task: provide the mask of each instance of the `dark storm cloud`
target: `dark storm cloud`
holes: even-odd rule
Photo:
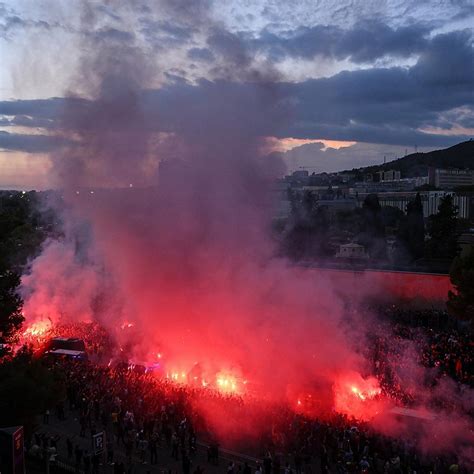
[[[17,115],[12,117],[0,117],[0,126],[6,127],[9,126],[18,126],[34,128],[52,128],[54,124],[54,120],[38,117],[31,117],[24,115]]]
[[[0,101],[0,115],[10,117],[11,125],[23,125],[28,126],[25,122],[21,123],[15,123],[15,117],[29,117],[31,121],[30,125],[35,127],[39,126],[41,127],[49,125],[49,128],[55,128],[57,121],[67,105],[82,109],[88,106],[87,100],[72,98],[51,98],[49,99],[27,100],[5,101]]]
[[[4,131],[0,131],[0,150],[17,151],[29,153],[43,153],[52,151],[62,146],[72,144],[68,141],[57,137],[52,137],[44,135],[28,135],[11,133]]]
[[[359,22],[350,29],[343,29],[337,26],[317,25],[313,27],[301,27],[295,30],[277,34],[265,30],[259,38],[250,42],[255,49],[264,51],[276,60],[288,57],[310,59],[318,55],[329,57],[340,60],[349,59],[356,63],[364,63],[373,61],[384,56],[401,57],[409,57],[422,51],[428,46],[429,41],[426,37],[431,29],[428,25],[417,24],[400,27],[395,29],[381,22],[373,20],[369,21]]]
[[[196,86],[185,82],[179,77],[173,77],[173,83],[158,90],[142,92],[140,99],[143,103],[144,120],[141,126],[158,131],[178,131],[189,123],[197,125],[197,129],[185,132],[200,134],[202,126],[208,129],[217,126],[207,117],[229,117],[229,126],[237,126],[244,121],[252,123],[256,130],[263,135],[274,132],[272,125],[265,122],[265,116],[259,115],[259,105],[255,101],[257,97],[279,97],[274,106],[279,114],[290,117],[278,131],[280,137],[340,139],[392,144],[416,144],[420,146],[441,146],[468,138],[462,134],[453,137],[424,133],[417,130],[429,127],[450,128],[452,123],[471,124],[474,105],[474,72],[471,66],[474,62],[472,38],[468,32],[454,32],[434,37],[427,48],[421,53],[417,64],[410,68],[376,68],[342,72],[330,78],[313,79],[298,83],[276,82],[270,87],[256,83],[226,80],[216,81],[200,81]],[[26,116],[32,119],[55,120],[64,107],[65,99],[52,99],[41,101],[24,101],[0,102],[0,116]],[[238,42],[219,34],[213,41],[220,44],[220,52],[234,58],[237,64],[247,61]],[[68,105],[86,111],[92,105],[86,101],[68,99]],[[186,117],[193,116],[195,120],[183,120],[183,113]],[[263,96],[260,87],[269,88]],[[62,126],[67,127],[67,121],[63,121]]]
[[[188,83],[186,77],[182,74],[178,72],[175,72],[171,71],[169,72],[165,72],[164,75],[167,79],[169,83]]]
[[[207,48],[191,48],[187,53],[188,58],[194,61],[198,61],[211,62],[215,60],[215,57],[211,50]]]
[[[389,145],[411,146],[442,147],[449,146],[472,138],[466,135],[460,134],[448,136],[431,133],[425,133],[409,127],[393,127],[383,124],[379,125],[371,124],[349,124],[345,125],[335,124],[326,124],[314,123],[307,126],[304,124],[296,124],[286,130],[287,135],[297,138],[308,138],[320,136],[327,137],[334,140],[354,141],[368,143],[383,143]]]
[[[474,3],[470,0],[457,0],[456,5],[459,10],[452,18],[452,20],[464,20],[464,19],[474,15]]]
[[[416,66],[412,68],[412,74],[417,77],[426,84],[446,85],[447,87],[458,86],[462,88],[466,86],[472,87],[474,80],[474,68],[473,39],[472,34],[469,30],[464,30],[436,36],[433,39],[428,50],[421,56]]]
[[[93,33],[95,39],[106,41],[125,42],[133,42],[135,36],[131,33],[126,31],[119,30],[115,28],[103,28]]]
[[[49,30],[54,27],[59,25],[54,25],[42,20],[38,21],[26,20],[17,15],[8,15],[3,17],[0,21],[0,38],[10,40],[15,32],[34,28],[37,29],[44,29]]]
[[[317,136],[326,137],[328,131],[333,138],[388,143],[414,143],[432,145],[448,140],[441,136],[421,134],[414,129],[435,125],[441,113],[461,107],[472,111],[474,104],[474,72],[472,67],[474,60],[471,35],[466,32],[455,32],[435,37],[428,48],[422,53],[416,65],[410,68],[373,69],[343,72],[327,79],[310,80],[303,83],[283,85],[286,97],[292,97],[294,101],[295,119],[287,132],[292,136],[306,138]]]
[[[191,1],[187,0],[161,0],[160,7],[166,13],[176,19],[178,19],[185,24],[200,25],[204,24],[209,25],[210,23],[209,12],[212,5],[212,0],[195,0]]]
[[[140,23],[141,27],[140,31],[144,36],[148,44],[158,49],[165,47],[176,46],[181,46],[189,42],[195,32],[194,28],[166,21],[157,21],[150,18],[141,18]]]
[[[461,135],[450,138],[441,135],[422,133],[416,129],[437,125],[441,114],[456,108],[465,107],[471,110],[474,105],[474,78],[471,66],[474,62],[471,36],[467,31],[436,36],[420,55],[419,61],[411,68],[372,69],[343,72],[329,78],[308,80],[300,83],[277,83],[280,108],[284,105],[290,113],[290,119],[285,127],[281,129],[281,137],[290,136],[301,138],[323,137],[344,140],[352,140],[393,144],[414,144],[430,146],[440,146],[467,138]],[[160,105],[167,123],[178,123],[179,119],[173,115],[183,108],[206,116],[206,104],[216,102],[223,88],[233,88],[236,95],[244,95],[242,90],[246,85],[233,85],[226,82],[202,82],[198,87],[186,86],[160,91],[154,98]],[[232,38],[219,36],[214,39],[214,45],[220,41],[220,50],[233,57],[240,54],[239,44]],[[252,107],[245,109],[245,99],[240,102],[236,99],[234,114],[239,117],[239,110],[250,117],[254,112]],[[265,124],[257,122],[262,134],[266,133]],[[451,75],[441,72],[448,64]],[[454,111],[451,118],[455,121],[456,117]]]
[[[97,12],[106,16],[118,22],[122,22],[122,17],[115,11],[108,5],[98,5],[95,7]]]
[[[208,38],[207,42],[210,49],[234,65],[243,66],[248,66],[251,62],[251,57],[248,50],[247,45],[240,36],[223,29],[215,29],[211,35]]]

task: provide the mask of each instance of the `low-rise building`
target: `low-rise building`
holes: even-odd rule
[[[440,169],[429,167],[429,184],[437,188],[450,190],[458,187],[467,186],[472,186],[474,183],[474,170],[454,169],[456,168],[448,169]]]
[[[420,195],[423,207],[423,214],[425,218],[437,213],[442,198],[448,194],[453,196],[453,204],[458,207],[458,216],[467,219],[471,217],[470,201],[468,196],[460,195],[446,191],[425,191],[419,193]],[[417,191],[410,191],[408,192],[385,192],[377,193],[381,207],[395,207],[405,212],[408,203],[416,198]],[[364,201],[369,193],[357,193],[357,202],[359,207],[362,207]]]
[[[364,246],[359,244],[353,243],[346,244],[340,245],[339,250],[336,254],[336,258],[340,258],[354,260],[365,260],[369,258]]]
[[[399,181],[401,177],[401,172],[396,170],[388,170],[386,171],[381,171],[377,172],[375,177],[375,181],[381,182],[390,181]]]

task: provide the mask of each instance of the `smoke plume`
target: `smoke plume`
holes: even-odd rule
[[[288,117],[285,104],[278,92],[277,78],[270,65],[257,64],[239,41],[211,18],[206,2],[195,2],[190,13],[187,2],[164,2],[162,10],[182,26],[191,25],[208,36],[219,56],[216,72],[220,77],[212,82],[163,84],[158,90],[151,90],[157,71],[147,52],[133,35],[112,34],[104,25],[104,18],[90,6],[84,6],[84,22],[93,31],[80,43],[81,65],[67,95],[78,98],[63,111],[61,133],[75,143],[52,156],[55,180],[64,198],[65,238],[48,242],[23,279],[26,318],[46,316],[54,320],[78,321],[99,320],[122,345],[130,342],[129,335],[140,342],[132,350],[134,358],[148,361],[159,352],[169,369],[180,373],[199,363],[205,375],[227,371],[249,381],[257,390],[279,400],[305,389],[320,390],[329,400],[332,386],[344,374],[367,374],[368,363],[355,346],[364,344],[365,323],[360,319],[349,332],[344,317],[345,308],[336,279],[329,280],[274,256],[277,252],[270,233],[275,202],[274,182],[285,170],[278,158],[262,155],[265,135],[277,136],[279,128]],[[129,333],[120,329],[125,323],[134,325]],[[133,2],[121,6],[133,10]],[[224,78],[234,78],[231,86]]]

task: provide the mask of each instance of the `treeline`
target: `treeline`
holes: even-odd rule
[[[324,206],[320,206],[314,194],[310,192],[298,193],[289,189],[290,214],[284,226],[280,228],[282,253],[295,260],[308,260],[334,257],[341,243],[354,242],[364,246],[372,262],[390,260],[397,263],[412,264],[423,259],[428,263],[434,261],[452,261],[458,253],[458,237],[468,226],[468,222],[458,217],[458,210],[453,201],[452,196],[448,195],[442,198],[437,214],[431,215],[426,221],[423,216],[423,206],[420,194],[407,205],[405,212],[395,207],[381,207],[377,194],[368,194],[361,208],[332,213]],[[389,236],[395,239],[393,248],[388,249],[387,242]]]
[[[10,342],[21,325],[23,320],[21,312],[23,303],[18,293],[18,288],[20,284],[20,277],[27,263],[39,253],[43,242],[47,236],[51,234],[56,225],[57,216],[48,205],[44,195],[34,192],[0,191],[0,342]]]
[[[12,349],[12,344],[17,342],[23,321],[22,308],[23,302],[18,293],[20,277],[29,261],[41,252],[41,245],[47,237],[54,234],[58,224],[56,215],[48,203],[48,198],[55,196],[30,192],[1,191],[0,196],[0,381],[0,426],[24,426],[26,437],[30,439],[37,426],[37,417],[47,410],[51,410],[65,398],[65,387],[63,374],[53,367],[46,366],[41,359],[36,358],[28,347],[23,347],[15,353]]]

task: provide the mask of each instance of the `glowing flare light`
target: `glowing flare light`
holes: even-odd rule
[[[237,379],[233,376],[229,374],[223,373],[222,372],[217,374],[216,379],[216,386],[219,391],[226,393],[237,393],[238,389],[238,384]]]
[[[372,377],[364,378],[358,373],[349,373],[339,377],[334,386],[334,402],[335,410],[354,418],[367,421],[373,418],[380,410],[383,403],[379,398],[382,391],[376,378]]]
[[[47,320],[39,320],[27,326],[21,335],[21,344],[30,344],[35,345],[40,344],[46,340],[50,335],[52,329],[52,325],[51,321]]]
[[[214,382],[210,381],[202,376],[192,375],[192,373],[180,370],[171,370],[166,373],[166,378],[172,382],[185,385],[200,386],[204,388],[209,388],[225,394],[240,394],[243,392],[239,378],[230,373],[222,371],[215,374],[215,378],[211,377]],[[244,385],[248,382],[245,381],[241,383]]]

